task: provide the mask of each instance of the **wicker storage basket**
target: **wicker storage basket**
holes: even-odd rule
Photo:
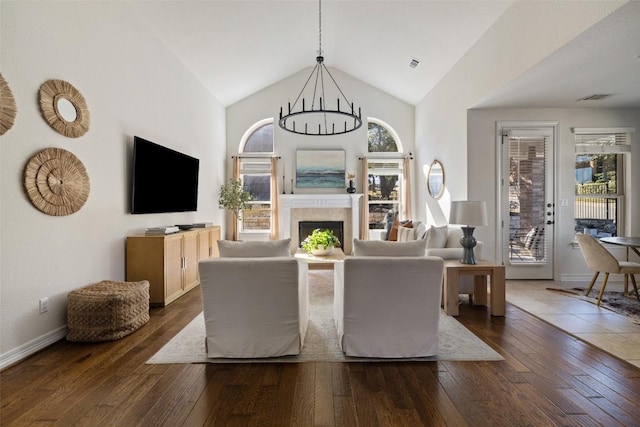
[[[67,340],[77,342],[96,342],[117,340],[135,331],[149,321],[149,281],[130,282],[103,281],[72,291],[68,296],[68,310],[67,314],[68,328]]]

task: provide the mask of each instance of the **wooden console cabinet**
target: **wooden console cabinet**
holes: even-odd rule
[[[133,281],[148,280],[150,284],[150,304],[159,305],[165,306],[181,296],[199,284],[198,269],[198,262],[203,259],[217,257],[218,253],[217,242],[220,238],[220,227],[216,226],[205,228],[199,228],[168,235],[138,235],[128,236],[126,240],[126,281]]]

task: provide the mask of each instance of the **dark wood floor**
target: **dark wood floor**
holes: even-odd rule
[[[146,365],[146,361],[200,311],[200,292],[196,289],[166,308],[153,309],[150,322],[137,332],[119,341],[99,344],[80,344],[61,341],[0,373],[1,401],[0,425],[5,426],[59,425],[114,426],[286,425],[293,426],[540,426],[640,425],[640,369],[598,350],[509,305],[506,318],[491,318],[484,307],[462,306],[459,320],[505,357],[504,361],[494,362],[219,364]]]

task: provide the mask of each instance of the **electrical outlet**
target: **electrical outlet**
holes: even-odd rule
[[[49,298],[47,297],[40,299],[39,304],[39,310],[40,314],[44,313],[48,311],[48,308]]]

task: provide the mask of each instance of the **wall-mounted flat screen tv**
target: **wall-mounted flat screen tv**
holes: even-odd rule
[[[198,189],[199,159],[187,155],[136,136],[134,136],[131,213],[136,214],[197,211]]]

